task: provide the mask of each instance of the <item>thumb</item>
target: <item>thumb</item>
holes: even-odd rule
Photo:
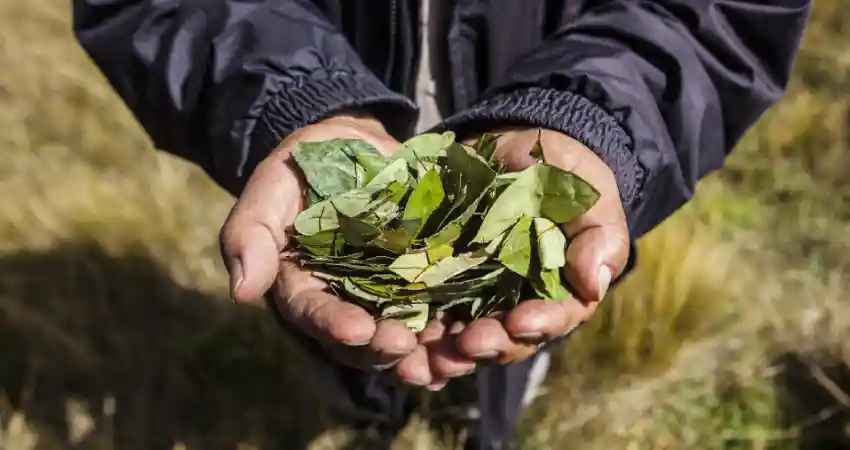
[[[280,153],[271,156],[260,164],[255,170],[220,232],[220,244],[224,263],[230,274],[230,297],[237,302],[246,302],[261,298],[274,282],[279,271],[280,253],[287,245],[286,231],[292,224],[301,206],[302,198],[300,181],[290,164],[288,156]]]
[[[576,293],[584,303],[601,301],[607,292],[613,279],[622,271],[627,261],[630,248],[627,232],[617,227],[594,226],[582,230],[571,239],[567,250],[566,259],[565,276]]]
[[[575,173],[592,185],[600,192],[600,197],[596,204],[587,212],[573,221],[563,226],[569,240],[566,256],[565,276],[578,296],[584,303],[600,301],[606,294],[614,277],[620,274],[627,263],[630,249],[630,237],[626,219],[615,178],[609,167],[591,150],[577,141],[553,132],[543,132],[544,153],[547,162]]]

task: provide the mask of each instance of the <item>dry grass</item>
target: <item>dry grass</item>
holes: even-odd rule
[[[233,201],[189,164],[153,150],[135,122],[75,44],[67,23],[67,1],[44,0],[27,2],[0,1],[0,154],[0,191],[5,193],[0,211],[0,395],[0,450],[78,448],[95,449],[206,448],[299,448],[308,441],[315,450],[342,448],[353,435],[314,404],[306,374],[310,363],[256,308],[237,308],[224,299],[225,276],[217,255],[214,235]],[[850,448],[845,431],[850,407],[850,356],[846,269],[850,264],[850,187],[847,126],[850,103],[849,19],[840,0],[819,0],[793,86],[786,99],[747,136],[725,170],[703,183],[694,202],[642,241],[640,268],[614,292],[598,314],[556,357],[555,369],[522,427],[523,449],[793,449]],[[451,448],[443,433],[435,433],[421,415],[412,422],[396,446],[401,450]]]

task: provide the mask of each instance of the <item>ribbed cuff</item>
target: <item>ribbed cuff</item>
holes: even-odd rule
[[[325,78],[315,78],[304,83],[283,88],[267,102],[254,130],[251,151],[267,151],[277,146],[286,135],[301,127],[318,122],[340,111],[353,108],[363,108],[376,116],[387,129],[390,134],[403,136],[409,132],[415,122],[416,116],[416,105],[407,98],[390,90],[378,80],[368,75],[335,74]]]
[[[445,120],[441,127],[461,132],[465,129],[480,129],[490,124],[520,124],[551,129],[564,133],[577,140],[595,152],[611,169],[615,176],[624,208],[627,214],[638,199],[645,175],[645,171],[632,152],[632,139],[612,115],[585,97],[569,91],[532,87],[495,95],[479,102],[467,109]]]
[[[234,140],[239,152],[222,152],[228,160],[217,161],[219,175],[218,179],[222,186],[234,195],[239,195],[256,167],[288,135],[297,129],[320,121],[345,110],[358,109],[374,115],[384,126],[390,135],[402,140],[412,132],[418,115],[415,104],[405,97],[392,91],[371,75],[337,71],[332,73],[321,73],[289,83],[280,82],[277,86],[264,88],[269,90],[264,101],[251,107],[256,112],[253,118],[243,118],[240,124],[221,138]]]

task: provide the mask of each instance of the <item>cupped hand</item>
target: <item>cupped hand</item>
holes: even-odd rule
[[[505,364],[517,362],[533,355],[545,343],[566,334],[591,317],[610,286],[612,279],[622,271],[628,260],[630,240],[624,212],[613,173],[603,161],[586,146],[564,134],[550,130],[524,129],[502,133],[497,146],[495,157],[502,160],[510,170],[521,170],[536,162],[530,152],[539,135],[542,140],[545,161],[549,164],[576,173],[596,188],[601,194],[599,201],[591,210],[563,227],[569,241],[563,273],[573,289],[576,299],[564,301],[526,300],[505,314],[478,319],[468,324],[452,324],[453,332],[439,337],[436,342],[452,340],[455,347],[447,350],[443,343],[431,352],[432,372],[435,380],[440,380],[450,367],[445,363],[449,358]]]
[[[330,357],[339,363],[369,371],[387,371],[393,377],[410,384],[431,385],[435,378],[430,369],[429,360],[446,361],[453,357],[448,351],[430,358],[427,343],[420,343],[415,334],[399,321],[385,320],[376,323],[367,311],[327,292],[325,283],[300,267],[295,261],[282,256],[287,251],[290,231],[297,215],[305,206],[306,185],[291,157],[292,152],[301,141],[321,141],[338,138],[361,139],[368,141],[384,154],[389,155],[399,146],[378,121],[368,116],[345,114],[297,130],[288,136],[273,153],[256,167],[220,233],[222,255],[231,277],[231,297],[238,302],[248,302],[262,297],[268,292],[282,317],[300,331],[312,337],[322,344]],[[428,325],[428,332],[436,340],[448,331],[438,319]],[[474,369],[474,363],[466,360],[466,364],[440,375],[449,376]]]

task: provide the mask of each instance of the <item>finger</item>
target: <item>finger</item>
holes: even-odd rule
[[[343,344],[326,344],[326,349],[332,358],[337,362],[369,372],[382,372],[392,368],[413,351],[417,346],[416,336],[402,323],[395,320],[385,320],[377,323],[375,333],[369,344],[363,347],[351,346]]]
[[[276,299],[280,313],[286,320],[305,333],[325,344],[341,343],[351,346],[364,346],[370,343],[378,330],[370,313],[361,307],[323,291],[324,283],[316,278],[311,276],[308,271],[302,269],[293,261],[284,260],[280,262],[281,272],[276,288]]]
[[[522,360],[534,354],[539,348],[539,344],[512,340],[501,321],[491,317],[485,317],[468,324],[458,337],[456,348],[461,354],[473,359],[490,361],[505,364]]]
[[[430,369],[437,384],[442,383],[448,379],[463,376],[474,372],[476,368],[476,362],[457,351],[457,338],[465,327],[464,322],[457,322],[451,323],[447,321],[443,322],[433,321],[439,323],[432,330],[428,330],[430,334],[435,334],[436,339],[431,339],[431,335],[419,338],[428,351]]]
[[[220,241],[224,262],[230,274],[231,296],[237,302],[250,301],[260,297],[270,288],[278,273],[279,253],[287,244],[285,231],[293,222],[301,206],[301,183],[288,163],[286,155],[275,154],[259,165],[250,178],[243,192],[221,230]]]
[[[395,320],[381,320],[376,325],[376,331],[368,347],[369,351],[378,358],[372,365],[380,365],[385,366],[393,361],[398,361],[401,357],[406,356],[415,350],[418,344],[416,335],[402,322]]]
[[[394,368],[396,376],[405,383],[417,386],[426,386],[432,383],[433,377],[430,371],[427,351],[424,346],[418,345],[412,353],[402,359]]]
[[[588,148],[574,140],[570,139],[547,142],[544,134],[544,156],[547,162],[553,165],[575,173],[596,188],[600,193],[600,198],[588,212],[563,226],[570,242],[567,252],[564,274],[581,301],[588,302],[600,301],[607,292],[613,278],[623,270],[628,259],[630,239],[625,215],[619,195],[619,191],[613,174],[606,164]]]
[[[567,334],[583,322],[589,319],[595,311],[597,303],[593,302],[585,304],[573,299],[559,301],[531,300],[522,302],[509,312],[504,321],[504,326],[508,333],[516,339],[528,342],[545,342]]]

